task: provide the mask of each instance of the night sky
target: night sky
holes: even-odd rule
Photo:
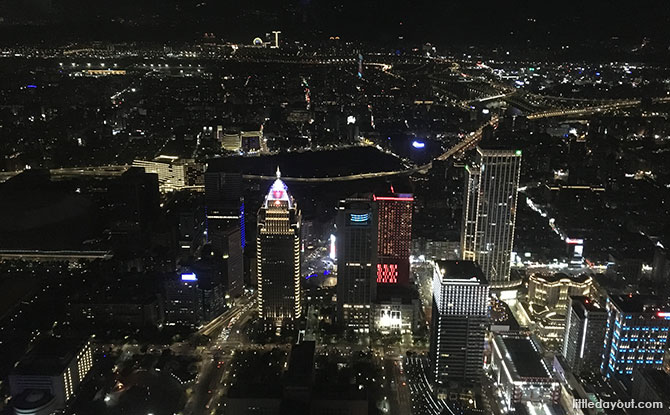
[[[252,33],[264,33],[278,28],[296,39],[307,40],[337,35],[347,40],[373,41],[383,43],[395,42],[400,37],[409,42],[432,42],[439,45],[500,44],[513,46],[571,44],[591,44],[605,41],[629,46],[641,42],[646,36],[656,48],[667,49],[670,36],[670,8],[665,1],[622,1],[542,2],[525,0],[511,2],[499,1],[365,0],[295,0],[289,1],[263,0],[239,1],[187,0],[117,0],[113,2],[94,0],[4,0],[0,5],[0,27],[5,41],[20,39],[46,40],[45,29],[62,39],[137,40],[192,40],[207,32],[215,33],[219,38],[235,41],[246,41]]]

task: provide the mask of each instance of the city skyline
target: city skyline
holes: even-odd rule
[[[0,415],[253,415],[611,415],[670,415],[670,253],[670,12],[660,2],[533,4],[324,0],[225,2],[149,1],[87,2],[79,0],[8,0],[0,4],[0,406]]]

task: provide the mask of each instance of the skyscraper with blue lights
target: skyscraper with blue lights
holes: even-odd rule
[[[360,197],[343,200],[339,203],[336,221],[337,229],[336,245],[338,277],[337,290],[338,318],[345,327],[361,331],[369,331],[371,316],[371,302],[375,299],[376,283],[377,229],[375,205],[371,198]]]
[[[606,308],[608,316],[601,366],[601,373],[607,377],[630,377],[636,368],[651,368],[658,369],[662,367],[664,354],[668,347],[668,333],[670,329],[670,307],[657,297],[638,295],[612,295],[607,299]]]

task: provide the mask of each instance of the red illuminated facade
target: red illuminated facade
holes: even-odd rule
[[[377,283],[398,283],[398,264],[377,264]]]
[[[414,199],[412,194],[393,194],[389,196],[374,196],[378,209],[378,244],[377,283],[409,285],[409,259],[411,244],[411,235],[413,204]]]

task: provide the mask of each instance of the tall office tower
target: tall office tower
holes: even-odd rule
[[[562,353],[574,373],[586,375],[599,373],[601,357],[607,322],[607,312],[594,301],[585,296],[571,296],[566,316],[565,329]]]
[[[278,167],[277,172],[277,178],[270,188],[258,213],[256,250],[257,254],[258,309],[260,318],[279,327],[286,321],[298,319],[301,315],[302,308],[300,286],[301,259],[300,255],[301,241],[301,214],[295,201],[289,193],[286,185],[280,178],[280,172]]]
[[[337,285],[338,319],[348,328],[365,331],[369,330],[371,315],[371,302],[375,299],[376,282],[377,228],[375,206],[371,198],[359,197],[354,197],[340,201],[336,222],[337,227],[336,244],[338,279]]]
[[[158,178],[157,174],[149,173],[145,173],[141,168],[131,167],[121,175],[119,179],[114,181],[110,186],[108,191],[109,203],[113,203],[115,207],[113,210],[114,222],[127,221],[131,221],[137,224],[143,230],[148,229],[156,220],[159,216],[160,208],[160,198]]]
[[[664,354],[668,347],[668,335],[670,328],[670,308],[666,302],[659,297],[639,295],[611,295],[607,300],[606,307],[608,318],[600,370],[602,374],[609,378],[615,376],[630,378],[635,369],[646,368],[662,369]]]
[[[244,201],[242,193],[242,179],[241,174],[215,171],[206,171],[205,178],[206,221],[207,239],[211,244],[214,254],[225,260],[226,282],[228,294],[233,297],[242,294],[244,286],[244,264],[243,251],[245,243],[245,228]]]
[[[240,245],[243,250],[245,243],[244,225],[245,227],[244,206],[244,200],[242,190],[242,177],[240,173],[233,173],[208,170],[205,174],[205,196],[207,215],[207,225],[208,239],[212,244],[215,250],[219,248],[218,231],[224,231],[226,234],[228,229],[237,226],[240,230]]]
[[[376,279],[378,284],[394,284],[409,285],[409,258],[411,247],[411,234],[413,205],[414,199],[412,194],[393,193],[389,195],[377,196],[372,197],[377,203],[378,219]]]
[[[489,314],[489,286],[480,268],[474,262],[458,260],[459,261],[438,261],[435,265],[433,281],[433,304],[431,321],[430,354],[432,369],[432,381],[438,383],[457,381],[465,383],[477,383],[482,372],[484,360],[485,330]]]
[[[225,290],[218,280],[209,275],[197,275],[193,273],[184,273],[177,277],[166,280],[163,284],[163,294],[165,322],[168,325],[179,325],[197,327],[202,323],[210,321],[223,312],[225,305]]]
[[[462,259],[475,261],[480,265],[487,279],[492,283],[508,281],[510,277],[510,259],[513,245],[519,180],[521,163],[521,150],[513,150],[485,149],[478,146],[475,164],[467,167],[465,198],[463,210],[464,214],[461,238]]]

